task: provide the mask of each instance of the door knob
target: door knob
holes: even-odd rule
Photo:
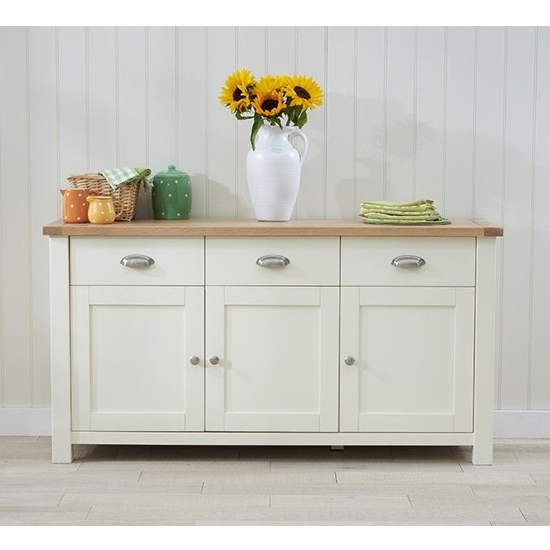
[[[216,365],[219,364],[220,360],[219,357],[214,355],[210,357],[209,361],[212,365]]]
[[[349,366],[353,365],[355,362],[355,358],[351,356],[346,356],[344,359],[345,364]]]
[[[191,356],[189,360],[190,363],[195,366],[199,364],[200,362],[200,358],[197,356]]]

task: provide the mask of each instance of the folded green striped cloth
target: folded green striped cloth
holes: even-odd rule
[[[98,173],[105,177],[105,178],[113,189],[117,189],[123,185],[132,184],[146,178],[151,174],[151,170],[147,168],[130,168],[124,167],[122,168],[116,168],[102,171]]]
[[[386,201],[378,201],[362,202],[359,214],[358,215],[363,218],[363,223],[394,225],[434,225],[451,224],[450,220],[445,218],[438,213],[434,205],[434,201],[430,199],[425,199],[407,203],[397,203]]]
[[[380,225],[423,225],[444,225],[451,224],[451,220],[441,217],[440,219],[434,220],[403,220],[401,219],[397,220],[393,220],[384,219],[386,220],[367,218],[362,221],[367,224]]]

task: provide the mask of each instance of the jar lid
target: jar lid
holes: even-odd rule
[[[175,165],[169,165],[167,170],[159,172],[155,174],[155,178],[158,176],[164,176],[162,177],[171,176],[176,176],[183,177],[188,176],[188,174],[184,172],[177,170]]]

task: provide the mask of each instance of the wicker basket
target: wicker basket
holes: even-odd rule
[[[79,175],[70,175],[67,179],[71,188],[86,189],[93,191],[102,196],[110,196],[121,203],[123,208],[121,214],[116,217],[116,220],[131,221],[135,216],[135,212],[141,181],[134,183],[124,185],[115,190],[102,175],[90,173]]]

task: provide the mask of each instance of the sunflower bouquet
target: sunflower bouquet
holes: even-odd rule
[[[248,70],[244,69],[235,72],[228,77],[219,97],[220,102],[230,109],[238,120],[254,119],[250,138],[252,149],[255,149],[255,138],[260,128],[265,123],[279,126],[282,130],[284,118],[286,126],[295,126],[301,129],[307,122],[308,118],[307,111],[321,105],[323,101],[323,92],[319,85],[311,78],[305,76],[267,75],[257,80]]]

